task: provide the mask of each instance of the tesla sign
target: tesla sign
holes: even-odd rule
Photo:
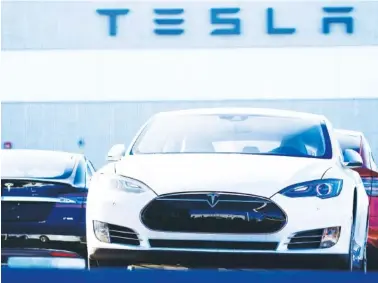
[[[209,16],[207,26],[204,26],[201,32],[204,33],[210,28],[209,36],[242,36],[242,19],[240,18],[241,8],[236,7],[210,8],[208,12]],[[185,10],[181,8],[175,8],[163,9],[153,9],[154,17],[152,20],[155,25],[153,31],[156,36],[177,36],[184,35],[185,31]],[[354,19],[352,13],[355,7],[351,6],[341,7],[323,7],[322,10],[325,14],[319,23],[314,23],[314,30],[321,26],[320,32],[324,34],[330,34],[333,25],[343,25],[347,34],[353,34],[354,30]],[[263,20],[266,28],[262,31],[268,35],[294,35],[297,31],[297,27],[280,27],[275,25],[275,8],[269,7],[265,9],[266,16]],[[130,9],[96,9],[99,15],[107,17],[108,21],[108,36],[117,36],[117,21],[119,17],[127,16],[131,12]],[[297,17],[304,16],[299,14]],[[125,32],[133,32],[132,30]]]
[[[186,2],[182,1],[168,2],[74,2],[70,1],[62,2],[53,1],[39,2],[5,1],[2,5],[2,37],[3,49],[116,49],[139,48],[192,48],[253,47],[308,46],[331,46],[378,45],[378,2],[374,1],[363,2],[359,1],[342,3],[320,1],[312,2],[276,2],[254,1],[232,3],[218,2]]]

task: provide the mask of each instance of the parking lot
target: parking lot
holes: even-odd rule
[[[94,1],[7,1],[2,2],[1,127],[1,201],[2,270],[27,269],[37,271],[42,269],[87,270],[89,275],[104,269],[136,274],[141,270],[161,270],[192,271],[208,269],[219,271],[250,271],[253,275],[285,271],[294,274],[340,271],[356,276],[378,272],[378,80],[378,45],[374,11],[378,11],[378,1],[352,3],[343,6],[317,1],[268,3],[257,0],[242,1],[231,6],[226,3],[183,1],[175,3],[154,1],[135,3],[120,0],[113,3]]]

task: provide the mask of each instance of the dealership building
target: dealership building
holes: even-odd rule
[[[107,152],[114,143],[129,144],[140,126],[153,114],[163,111],[203,107],[260,107],[284,109],[323,114],[333,123],[334,127],[364,132],[378,160],[378,27],[374,22],[378,5],[375,1],[353,3],[353,7],[360,12],[351,14],[351,18],[329,18],[324,9],[324,1],[309,1],[310,5],[293,2],[271,3],[274,9],[266,10],[266,1],[244,1],[234,4],[241,7],[243,15],[234,9],[233,19],[242,23],[238,28],[222,26],[224,9],[213,17],[209,17],[209,11],[226,4],[219,2],[178,1],[174,5],[181,8],[185,20],[182,32],[167,33],[154,26],[154,10],[163,5],[158,1],[134,3],[119,0],[109,3],[94,1],[3,1],[2,6],[2,24],[1,139],[3,148],[51,149],[85,153],[97,167],[104,165]],[[102,9],[115,9],[124,13],[117,18],[117,31],[110,26],[109,13],[105,17]],[[162,6],[172,8],[169,1]],[[360,23],[353,28],[352,20]],[[124,9],[131,9],[127,16]]]

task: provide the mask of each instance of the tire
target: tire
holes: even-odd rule
[[[367,225],[365,243],[363,249],[363,258],[361,259],[356,259],[354,255],[353,254],[353,248],[355,240],[355,221],[352,226],[351,233],[349,249],[349,253],[347,257],[345,259],[342,268],[343,270],[347,270],[351,272],[362,272],[366,273],[367,271],[367,246],[366,241],[367,243],[368,229],[368,219],[367,221]]]
[[[81,257],[86,258],[88,257],[87,251],[87,247],[84,245],[80,244],[80,246],[74,251],[77,252]]]
[[[98,268],[99,266],[99,265],[98,261],[88,258],[87,261],[87,269],[91,270],[94,269]]]
[[[367,252],[367,256],[369,260],[368,263],[368,270],[374,270],[374,271],[378,270],[378,249],[373,247],[369,247],[368,245]]]
[[[102,260],[100,261],[88,258],[87,263],[87,268],[90,270],[101,268],[127,268],[129,269],[130,264],[125,262],[121,262],[112,260]]]

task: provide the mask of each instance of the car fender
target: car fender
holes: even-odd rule
[[[354,203],[355,193],[356,191],[356,197],[355,226],[355,242],[360,250],[360,256],[362,256],[364,248],[366,244],[366,237],[368,221],[369,201],[367,194],[362,182],[361,178],[358,173],[350,169],[341,166],[336,168],[336,166],[328,170],[323,177],[324,179],[329,178],[338,178],[342,177],[343,181],[343,188],[341,194],[346,194],[347,203],[343,204],[343,209],[349,209],[351,213],[351,226],[353,219],[353,207]]]

